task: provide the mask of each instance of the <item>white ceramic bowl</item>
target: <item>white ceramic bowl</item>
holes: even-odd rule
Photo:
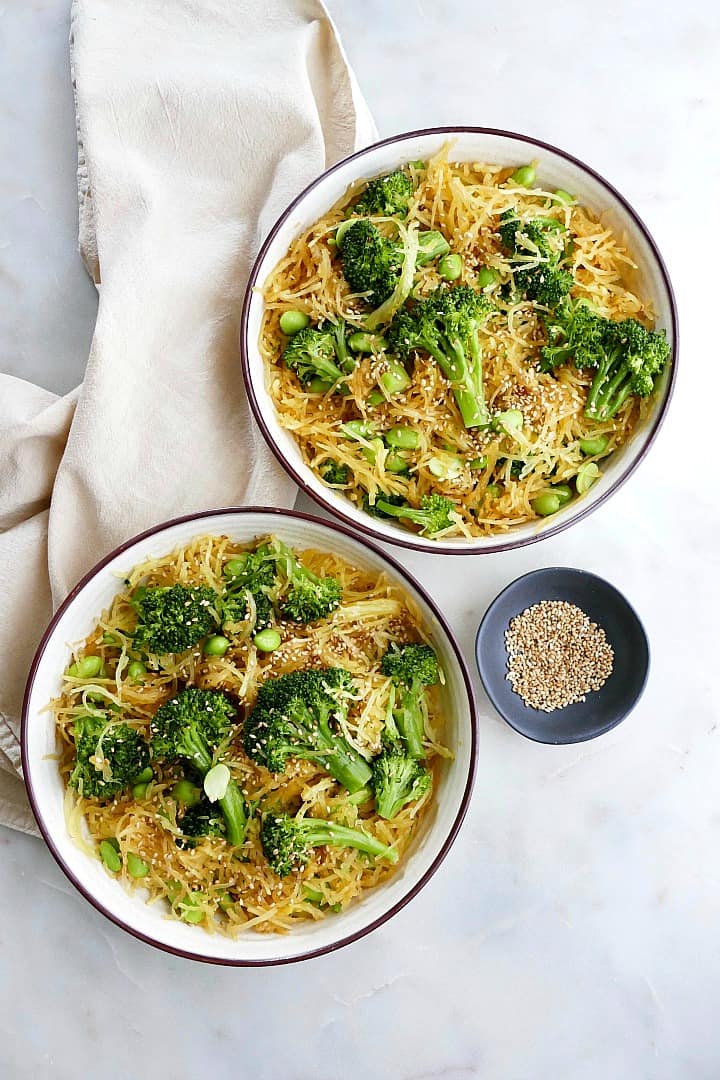
[[[241,348],[244,374],[252,409],[268,443],[289,474],[316,501],[352,527],[374,537],[418,550],[459,554],[494,552],[529,544],[568,527],[605,501],[631,474],[648,451],[666,412],[675,380],[677,357],[677,316],[672,287],[660,253],[643,222],[622,195],[591,168],[558,148],[528,137],[493,129],[452,127],[411,132],[383,140],[333,166],[305,189],[277,221],[259,254],[250,277],[241,326]],[[359,509],[340,492],[326,487],[305,463],[293,436],[279,424],[258,346],[264,304],[260,288],[293,241],[329,210],[353,181],[385,173],[409,161],[431,157],[450,140],[454,160],[484,161],[516,166],[538,158],[538,180],[544,187],[569,190],[625,239],[639,267],[634,284],[654,304],[657,328],[665,328],[672,350],[672,361],[657,389],[652,413],[625,446],[604,464],[602,475],[590,491],[550,518],[520,526],[494,537],[435,541],[411,533],[393,520],[376,519]]]
[[[378,927],[404,906],[435,872],[453,842],[466,811],[474,777],[476,749],[476,724],[473,694],[465,662],[449,627],[426,592],[393,560],[338,525],[332,525],[300,513],[268,509],[232,508],[188,516],[160,525],[131,540],[106,557],[74,588],[55,616],[42,639],[31,668],[23,706],[22,749],[24,775],[36,819],[54,857],[74,885],[103,914],[140,939],[181,956],[229,965],[260,966],[300,960],[339,948]],[[53,716],[45,707],[61,691],[61,675],[69,661],[71,643],[85,639],[118,590],[123,573],[148,557],[159,556],[201,534],[224,534],[241,543],[273,532],[292,546],[332,551],[363,568],[384,571],[397,580],[418,605],[447,678],[442,694],[446,720],[445,739],[455,754],[454,761],[444,763],[436,797],[404,861],[388,883],[369,891],[342,914],[297,928],[287,935],[265,935],[249,932],[233,941],[168,917],[161,904],[147,906],[139,893],[131,896],[94,861],[77,848],[68,835],[63,814],[64,790],[56,761],[47,756],[57,749]]]

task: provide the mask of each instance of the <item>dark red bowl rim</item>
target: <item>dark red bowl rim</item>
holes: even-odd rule
[[[279,462],[294,482],[318,505],[347,524],[350,528],[374,539],[430,554],[482,555],[512,550],[542,541],[581,521],[610,498],[630,477],[645,458],[655,440],[666,415],[675,387],[677,372],[679,330],[676,300],[667,268],[656,243],[644,222],[629,202],[606,178],[578,158],[547,142],[509,130],[475,126],[441,126],[409,131],[380,140],[340,160],[307,185],[278,218],[263,244],[253,264],[245,293],[240,326],[240,348],[243,376],[251,409],[265,440]],[[303,476],[284,456],[264,418],[257,399],[251,377],[248,353],[248,329],[250,306],[262,262],[278,231],[305,196],[327,177],[349,162],[361,158],[375,149],[422,136],[449,136],[462,133],[487,134],[520,140],[532,146],[557,154],[595,179],[625,208],[643,234],[656,260],[669,299],[672,327],[672,350],[669,380],[663,401],[652,424],[649,436],[641,452],[601,496],[570,519],[560,518],[555,524],[533,535],[519,539],[509,539],[479,548],[457,547],[439,543],[431,548],[417,543],[413,536],[387,535],[376,530],[371,524],[357,521],[309,487]]]
[[[385,923],[409,903],[435,874],[454,842],[466,814],[476,774],[478,733],[476,700],[466,661],[453,631],[434,600],[423,586],[394,558],[383,551],[376,544],[367,542],[340,523],[326,521],[303,512],[272,507],[235,507],[231,506],[188,514],[164,521],[132,537],[106,555],[74,586],[51,620],[41,639],[31,665],[23,699],[21,722],[21,749],[23,773],[31,807],[41,833],[53,857],[68,879],[94,908],[116,925],[136,938],[164,952],[189,959],[223,966],[240,967],[267,967],[298,962],[333,952],[362,938]],[[132,546],[166,529],[186,522],[203,520],[220,514],[245,514],[260,513],[303,521],[327,531],[340,533],[364,545],[386,562],[398,576],[416,590],[428,606],[444,632],[455,655],[466,690],[470,715],[471,739],[469,772],[457,815],[438,854],[417,883],[388,910],[367,926],[326,946],[308,951],[297,956],[280,957],[269,960],[237,960],[196,953],[163,943],[141,932],[112,913],[85,887],[70,869],[58,849],[37,808],[27,743],[29,703],[38,668],[48,643],[65,610],[91,579],[116,557]]]

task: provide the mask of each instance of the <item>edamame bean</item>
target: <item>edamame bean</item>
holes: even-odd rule
[[[533,164],[518,167],[509,178],[519,186],[531,188],[536,178],[536,171]]]
[[[600,476],[600,470],[596,463],[592,462],[587,462],[582,465],[578,471],[575,482],[576,489],[579,494],[585,494]]]
[[[549,516],[556,513],[560,509],[561,503],[561,499],[559,495],[554,492],[547,491],[532,500],[531,504],[536,513],[541,516]]]
[[[426,170],[426,161],[417,160],[409,163],[411,167],[417,170]]]
[[[398,362],[391,362],[387,370],[380,376],[379,381],[389,395],[397,394],[408,388],[411,384],[411,380],[404,366]]]
[[[118,636],[116,634],[109,632],[105,632],[102,637],[102,644],[106,646],[115,647],[120,647],[122,643]]]
[[[199,788],[186,778],[182,778],[173,785],[171,792],[177,803],[186,807],[192,807],[196,805],[201,801],[202,793]]]
[[[461,256],[456,253],[452,253],[443,257],[438,264],[438,272],[441,277],[449,281],[457,280],[462,275],[463,264]]]
[[[396,474],[401,474],[408,471],[408,461],[402,454],[392,450],[387,456],[385,462],[385,469],[389,472]]]
[[[122,862],[119,853],[119,845],[115,837],[102,840],[99,846],[99,850],[102,860],[110,872],[116,873],[121,870]]]
[[[134,660],[128,664],[127,675],[130,681],[137,683],[142,681],[147,673],[147,667],[142,661]]]
[[[566,505],[572,498],[572,489],[566,484],[557,484],[552,487],[551,491],[559,497],[561,506]]]
[[[283,333],[289,336],[292,336],[309,325],[310,321],[309,317],[304,312],[297,310],[289,310],[284,312],[280,318],[280,327]]]
[[[207,639],[203,647],[203,653],[208,656],[223,657],[230,647],[231,643],[228,638],[222,635],[213,635]]]
[[[502,493],[502,489],[501,485],[494,483],[487,485],[485,495],[491,498],[498,498]]]
[[[327,394],[332,388],[334,384],[331,381],[323,379],[317,376],[311,379],[307,384],[307,389],[310,393],[319,394]]]
[[[479,269],[477,273],[477,283],[480,288],[486,288],[494,284],[497,280],[498,276],[496,271],[490,267],[484,266]]]
[[[191,897],[188,901],[179,905],[182,920],[187,923],[195,925],[201,922],[204,916],[204,912],[197,905],[197,901]]]
[[[488,460],[486,456],[481,456],[471,460],[469,463],[469,468],[474,471],[480,471],[484,470],[487,466]]]
[[[375,435],[375,429],[374,425],[362,420],[350,420],[343,424],[340,429],[347,438],[368,440]]]
[[[89,655],[73,664],[68,669],[66,673],[72,677],[81,678],[92,678],[97,677],[104,673],[104,665],[101,657],[96,655]]]
[[[432,457],[428,463],[428,468],[432,475],[441,480],[450,480],[455,479],[462,474],[464,466],[462,460],[455,455],[447,454],[443,458],[437,457]]]
[[[589,456],[596,456],[604,453],[609,443],[609,437],[602,434],[602,436],[584,438],[579,441],[579,446],[582,452]]]
[[[148,766],[139,773],[135,780],[136,783],[149,782],[153,777],[153,772],[152,767]]]
[[[369,463],[374,464],[377,459],[378,453],[382,451],[384,446],[382,439],[380,437],[376,437],[370,440],[370,445],[362,448],[363,455]]]
[[[135,784],[132,789],[132,797],[138,801],[144,800],[146,796],[148,787],[149,786],[147,782],[141,782]]]
[[[362,353],[371,353],[385,348],[387,343],[385,338],[380,335],[372,335],[365,332],[359,331],[350,335],[347,341],[348,346],[353,352]]]
[[[248,556],[246,554],[231,559],[226,562],[223,568],[223,574],[225,577],[232,578],[239,576],[243,573]]]
[[[373,389],[368,395],[367,402],[371,407],[375,407],[381,404],[386,400],[384,394],[378,389]]]
[[[554,198],[561,203],[567,205],[572,205],[575,201],[574,196],[564,189],[557,189],[554,193]]]
[[[234,907],[234,900],[229,892],[223,893],[218,902],[220,909],[226,912],[230,910]]]
[[[145,877],[149,872],[149,867],[146,862],[133,852],[128,852],[126,858],[126,863],[128,874],[132,877],[138,879]]]
[[[415,449],[419,446],[420,440],[419,432],[409,427],[399,425],[393,427],[386,433],[385,438],[387,445],[398,449],[411,450]]]
[[[278,631],[272,628],[265,628],[253,637],[253,642],[258,650],[269,653],[275,651],[281,644],[281,636]]]

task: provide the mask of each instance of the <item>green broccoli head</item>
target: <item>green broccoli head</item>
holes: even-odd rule
[[[134,648],[157,654],[178,653],[190,649],[219,626],[218,598],[213,589],[203,586],[188,586],[177,584],[170,587],[141,587],[134,592],[132,602],[139,616],[133,638]]]
[[[565,256],[565,252],[562,223],[552,218],[540,217],[527,221],[520,219],[515,210],[508,210],[501,217],[498,229],[503,246],[516,260],[513,273],[516,289],[529,299],[551,308],[561,303],[575,283],[572,274],[560,266]]]
[[[176,841],[179,847],[194,848],[206,838],[221,838],[225,839],[227,830],[225,817],[220,806],[212,803],[206,798],[186,810],[178,824],[184,835]]]
[[[277,586],[276,554],[268,543],[264,543],[254,550],[229,559],[222,570],[227,582],[221,600],[222,626],[230,628],[245,621],[254,612],[253,631],[262,629],[272,624],[274,617],[274,611],[271,595]]]
[[[416,508],[403,501],[399,504],[392,502],[383,495],[377,498],[375,505],[376,516],[394,517],[407,520],[418,526],[420,531],[423,535],[432,536],[452,526],[454,522],[451,515],[455,510],[455,504],[450,500],[437,494],[421,496],[420,507]]]
[[[416,681],[425,686],[435,685],[439,679],[439,666],[437,656],[432,647],[424,643],[418,644],[413,643],[400,646],[393,644],[384,654],[381,664],[381,672],[391,678],[395,683],[410,686]]]
[[[151,750],[153,758],[170,763],[189,760],[203,775],[213,766],[213,753],[230,734],[236,719],[236,707],[224,693],[191,687],[182,690],[158,708],[151,722]]]
[[[344,485],[348,483],[349,477],[349,471],[347,465],[331,460],[322,465],[320,472],[322,478],[328,485]]]
[[[278,569],[286,580],[287,588],[280,602],[281,611],[285,617],[295,622],[309,624],[329,616],[339,605],[342,599],[342,589],[339,582],[334,577],[320,577],[303,565],[288,546],[275,539],[273,545]]]
[[[84,715],[76,719],[74,726],[74,736],[76,760],[68,783],[86,798],[109,799],[131,786],[149,763],[149,753],[148,744],[140,732],[125,723],[119,723],[96,715]]]
[[[393,863],[398,862],[398,853],[369,834],[357,829],[348,828],[323,819],[307,817],[292,817],[285,814],[269,813],[264,816],[261,827],[261,842],[265,856],[274,872],[281,876],[285,876],[295,871],[301,871],[310,859],[313,847],[326,846],[352,848],[362,851],[374,858],[384,858]]]
[[[376,178],[370,181],[365,190],[353,208],[354,212],[363,214],[389,216],[397,215],[404,217],[407,213],[409,200],[414,190],[413,184],[409,176],[397,170],[390,173]]]
[[[380,755],[373,760],[373,784],[377,814],[388,820],[392,820],[406,804],[419,800],[429,791],[432,785],[431,775],[416,758],[405,752],[400,744],[391,740],[385,747]]]
[[[544,321],[548,342],[541,350],[541,370],[549,372],[572,361],[577,368],[597,367],[605,329],[603,320],[583,301],[573,302],[565,299]]]
[[[298,671],[268,680],[261,685],[255,705],[245,720],[243,731],[243,746],[249,757],[272,772],[280,773],[285,770],[287,758],[294,757],[318,763],[352,793],[366,785],[371,775],[370,769],[362,756],[340,733],[339,722],[345,719],[356,692],[350,673],[340,667]]]
[[[483,293],[467,285],[452,286],[440,286],[425,299],[406,307],[396,315],[387,333],[388,342],[392,350],[403,359],[407,359],[417,350],[425,351],[434,359],[450,383],[464,423],[467,428],[489,426],[490,418],[485,399],[482,362],[479,333],[494,306]]]
[[[346,373],[339,364],[338,351],[338,339],[334,327],[323,328],[306,327],[291,337],[283,353],[283,359],[287,367],[295,373],[304,385],[317,378],[329,384],[339,383],[345,379]]]
[[[344,275],[353,292],[368,294],[368,299],[372,306],[379,306],[392,295],[400,277],[403,261],[403,247],[386,238],[368,219],[360,219],[353,222],[340,233],[339,248]]]

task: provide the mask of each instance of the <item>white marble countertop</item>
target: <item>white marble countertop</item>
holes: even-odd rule
[[[720,1073],[717,1003],[720,997],[720,734],[716,688],[720,564],[716,418],[706,410],[720,386],[713,319],[720,169],[718,68],[720,17],[714,2],[610,1],[602,7],[559,0],[548,6],[512,1],[494,6],[440,0],[398,4],[329,0],[381,134],[438,123],[475,123],[525,131],[570,150],[596,167],[629,197],[654,233],[674,279],[681,311],[683,372],[667,423],[648,461],[611,503],[565,534],[520,552],[465,560],[406,554],[404,560],[441,602],[470,657],[478,617],[499,589],[524,570],[557,563],[585,567],[608,577],[627,593],[645,621],[654,655],[649,686],[636,712],[613,733],[583,746],[551,749],[522,740],[494,716],[481,692],[480,772],[466,824],[443,869],[412,904],[382,929],[337,954],[283,970],[237,971],[195,966],[144,947],[103,919],[69,885],[40,841],[0,829],[4,917],[0,922],[0,1075],[9,1078],[238,1077],[303,1079],[315,1076],[531,1080],[716,1080]],[[63,392],[80,381],[92,331],[96,297],[76,254],[74,125],[67,69],[67,0],[2,4],[1,129],[9,138],[0,173],[0,366]]]

